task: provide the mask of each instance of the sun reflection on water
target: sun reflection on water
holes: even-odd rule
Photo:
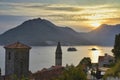
[[[92,62],[93,63],[97,63],[98,61],[98,57],[104,55],[102,51],[99,47],[95,46],[94,48],[97,50],[90,50],[90,54],[89,52]]]

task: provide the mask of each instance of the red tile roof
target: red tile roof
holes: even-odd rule
[[[15,43],[4,46],[4,48],[26,48],[30,49],[32,48],[28,46],[19,42],[15,42]]]
[[[104,61],[104,56],[99,56],[99,61]]]
[[[53,66],[47,69],[45,68],[40,71],[39,71],[35,73],[33,73],[33,78],[36,80],[49,80],[53,78],[57,77],[61,75],[64,69],[64,67],[60,66]]]

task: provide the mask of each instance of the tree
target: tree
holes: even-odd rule
[[[84,65],[87,67],[91,68],[92,66],[92,65],[90,57],[84,57],[80,62],[79,64]]]
[[[115,38],[114,49],[112,49],[113,54],[115,58],[115,61],[118,61],[120,58],[120,34],[116,35]]]
[[[107,77],[120,77],[120,61],[119,61],[114,65],[116,66],[111,67],[113,68],[108,69],[104,76],[104,80],[106,80]]]
[[[86,77],[86,75],[83,71],[82,66],[78,65],[80,66],[75,67],[72,65],[70,66],[66,66],[65,71],[64,69],[63,74],[58,78],[53,80],[87,80]]]

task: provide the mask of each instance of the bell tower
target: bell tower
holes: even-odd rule
[[[55,65],[58,66],[62,66],[62,51],[60,42],[59,41],[56,49],[55,58]]]
[[[5,76],[15,76],[19,79],[22,77],[28,77],[29,71],[29,50],[32,48],[28,46],[19,42],[17,42],[12,44],[11,44],[4,47],[5,49]],[[13,78],[10,80],[15,80]]]
[[[0,80],[1,80],[1,67],[0,69]]]

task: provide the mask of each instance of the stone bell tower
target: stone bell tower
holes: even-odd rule
[[[0,80],[2,79],[1,76],[1,67],[0,70]]]
[[[62,66],[62,51],[60,42],[59,41],[56,49],[55,58],[55,65],[58,66]]]
[[[28,77],[29,71],[29,50],[32,48],[28,46],[19,42],[17,42],[12,44],[11,44],[4,47],[5,49],[5,76],[15,76],[19,79],[24,76],[24,77]],[[15,80],[13,78],[10,80]]]

